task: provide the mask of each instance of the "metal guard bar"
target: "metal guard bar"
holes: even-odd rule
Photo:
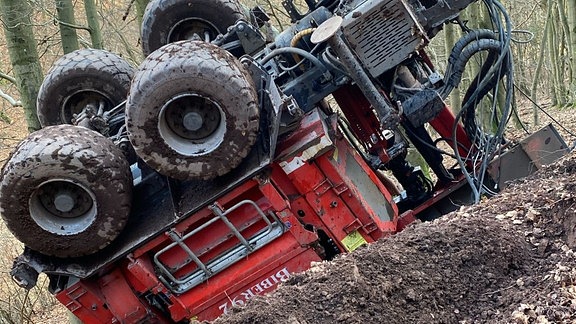
[[[174,242],[158,252],[154,255],[154,262],[162,274],[159,278],[172,292],[180,294],[185,292],[193,288],[236,262],[282,235],[287,229],[274,213],[270,213],[270,217],[274,220],[272,223],[256,203],[250,200],[243,200],[230,208],[224,212],[221,208],[214,204],[208,207],[213,211],[216,216],[191,232],[182,237],[173,231],[167,233]],[[203,263],[184,242],[186,240],[212,224],[221,219],[235,236],[239,239],[240,243],[207,263]],[[250,238],[243,237],[239,230],[234,226],[226,216],[243,205],[252,205],[260,216],[267,226]],[[182,248],[186,253],[197,265],[198,269],[182,279],[177,279],[173,274],[159,259],[160,256],[176,246]],[[175,268],[174,272],[180,270]]]

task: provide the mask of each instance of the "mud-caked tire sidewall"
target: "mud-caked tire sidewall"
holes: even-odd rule
[[[39,90],[37,100],[37,114],[42,127],[63,124],[70,124],[72,120],[63,118],[62,111],[67,99],[76,93],[88,90],[100,93],[109,100],[111,105],[115,106],[121,103],[126,99],[135,68],[118,55],[104,50],[92,49],[82,49],[67,54],[56,61],[47,74]]]
[[[119,149],[108,139],[96,132],[80,127],[69,125],[47,127],[30,135],[27,139],[20,143],[3,168],[0,180],[0,212],[7,226],[19,240],[32,249],[47,255],[61,257],[76,257],[92,254],[104,248],[116,238],[127,222],[131,205],[132,179],[128,163]],[[46,230],[37,224],[30,214],[30,199],[39,185],[55,179],[64,179],[90,189],[96,199],[96,219],[81,232],[68,235],[59,235]]]
[[[238,19],[246,19],[245,11],[237,0],[152,0],[147,6],[143,19],[141,30],[142,47],[145,56],[168,43],[168,38],[170,30],[181,21],[188,18],[197,17],[209,22],[222,34],[226,33],[228,27],[232,26]]]
[[[259,116],[258,97],[248,72],[239,61],[227,52],[211,44],[193,41],[181,41],[163,47],[150,55],[141,66],[135,77],[127,103],[126,122],[130,139],[138,155],[150,166],[163,175],[182,180],[197,179],[209,179],[226,174],[238,165],[249,153],[257,137],[259,125]],[[210,98],[220,106],[225,115],[226,133],[220,146],[205,155],[189,156],[178,153],[163,140],[158,126],[161,109],[166,102],[179,95],[188,92],[192,92],[201,96]]]

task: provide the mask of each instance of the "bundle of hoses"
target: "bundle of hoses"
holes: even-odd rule
[[[438,90],[440,96],[444,99],[460,84],[466,65],[474,55],[480,52],[488,52],[486,58],[479,71],[471,83],[464,95],[461,109],[457,116],[456,122],[462,120],[466,132],[474,147],[470,152],[469,156],[463,157],[459,155],[458,151],[455,146],[456,157],[462,169],[472,165],[473,169],[471,173],[466,174],[468,181],[473,189],[475,201],[479,201],[481,194],[489,190],[483,186],[485,172],[491,159],[503,140],[503,133],[511,111],[513,90],[513,64],[510,47],[512,29],[510,19],[501,3],[495,0],[484,0],[495,30],[482,29],[469,31],[466,35],[459,40],[452,50],[447,67],[445,85]],[[490,115],[490,124],[497,123],[490,134],[486,134],[476,121],[476,109],[482,99],[491,92],[493,97]],[[506,96],[503,105],[499,107],[497,102],[498,92],[502,90],[500,84],[504,81]],[[457,123],[453,127],[453,136],[452,142],[457,146],[456,131]]]

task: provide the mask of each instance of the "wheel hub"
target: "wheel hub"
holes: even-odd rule
[[[171,99],[161,108],[158,128],[162,139],[173,149],[180,153],[188,156],[205,154],[217,148],[222,141],[226,131],[225,126],[225,116],[219,104],[209,98],[194,94],[182,94]]]
[[[74,208],[75,204],[75,201],[73,196],[68,193],[58,193],[54,198],[54,207],[59,211],[63,213],[69,213]]]
[[[186,130],[191,131],[197,131],[201,129],[203,125],[204,122],[202,117],[199,113],[195,112],[189,112],[187,113],[186,113],[183,119],[183,125]]]
[[[81,185],[72,182],[68,180],[51,180],[40,185],[31,196],[29,203],[30,215],[37,225],[50,232],[61,235],[77,234],[85,230],[96,219],[96,207],[94,194],[88,189]]]
[[[207,98],[195,95],[184,95],[173,99],[166,104],[163,110],[165,120],[168,126],[174,133],[183,138],[193,140],[201,140],[210,136],[217,130],[221,121],[221,113],[216,103]]]
[[[64,102],[62,106],[61,115],[61,120],[71,123],[74,116],[81,113],[86,107],[90,106],[99,107],[102,102],[104,103],[104,110],[108,110],[112,106],[112,102],[110,98],[102,93],[98,91],[92,90],[83,90],[75,93],[69,96]]]
[[[218,34],[220,34],[219,30],[213,24],[206,20],[195,17],[191,18],[185,19],[175,24],[173,28],[169,31],[167,39],[167,43],[171,43],[182,40],[190,40],[194,39],[196,35],[204,41],[209,42],[215,39]]]

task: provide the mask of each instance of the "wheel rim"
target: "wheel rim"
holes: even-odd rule
[[[112,105],[112,100],[108,96],[101,92],[96,90],[82,90],[74,93],[65,99],[61,111],[61,119],[66,123],[71,123],[72,120],[75,114],[79,114],[81,112],[85,109],[87,105],[93,105],[98,108],[100,104],[103,100],[107,111]]]
[[[168,43],[171,43],[182,40],[192,40],[195,34],[199,36],[204,42],[209,42],[215,39],[218,34],[220,34],[219,29],[215,25],[208,21],[200,18],[195,17],[191,18],[184,19],[177,23],[172,28],[169,32],[167,37]]]
[[[80,233],[84,231],[96,220],[97,210],[96,198],[92,191],[82,185],[66,179],[59,179],[45,182],[38,186],[31,196],[29,202],[29,208],[31,217],[37,225],[49,232],[59,235],[71,235]]]
[[[187,156],[200,156],[211,152],[220,146],[223,141],[226,130],[226,121],[224,112],[219,104],[209,98],[194,94],[183,94],[173,98],[164,105],[160,111],[158,127],[159,131],[161,137],[167,145],[180,154]]]

